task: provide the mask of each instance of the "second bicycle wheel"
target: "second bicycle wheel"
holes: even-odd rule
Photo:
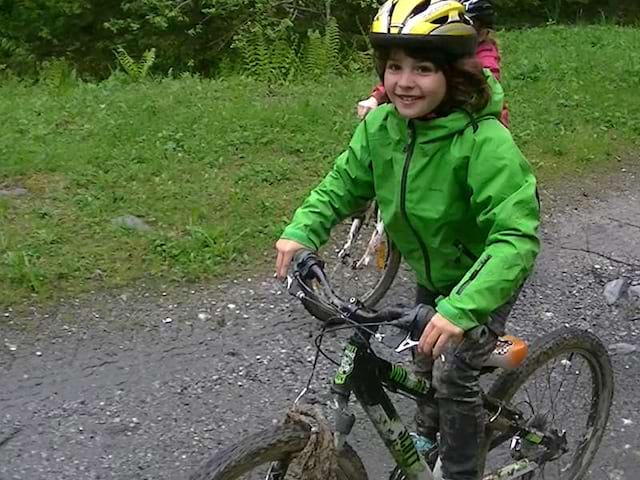
[[[376,218],[372,215],[366,215],[359,219],[362,223],[358,231],[353,238],[351,244],[345,250],[353,223],[351,219],[336,226],[332,232],[332,236],[328,244],[321,253],[326,265],[325,270],[329,280],[337,292],[344,298],[356,297],[369,307],[375,306],[383,297],[389,289],[397,274],[401,261],[400,253],[391,241],[385,231],[376,238]]]
[[[573,328],[562,328],[551,332],[539,339],[531,348],[531,354],[517,370],[502,373],[496,380],[488,395],[521,411],[529,427],[553,440],[554,446],[548,448],[522,440],[518,455],[530,459],[539,457],[543,449],[549,453],[538,470],[525,474],[522,479],[563,480],[585,480],[590,465],[602,439],[608,419],[613,397],[613,372],[606,348],[596,336],[586,331]],[[487,458],[487,470],[491,471],[499,465],[513,462],[511,438],[493,438],[492,450]]]

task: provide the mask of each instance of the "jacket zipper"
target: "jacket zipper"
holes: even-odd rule
[[[414,228],[409,219],[406,208],[406,193],[408,177],[408,173],[416,141],[415,126],[410,119],[408,123],[409,129],[409,142],[406,147],[406,153],[401,182],[400,202],[401,212],[405,221],[414,235],[420,247],[423,256],[426,279],[430,287],[437,291],[432,279],[430,269],[430,261],[428,251],[425,244],[415,228]]]
[[[491,255],[486,255],[481,261],[480,263],[463,284],[459,286],[456,292],[457,295],[461,295],[471,282],[473,282],[480,272],[492,257]]]
[[[468,248],[460,241],[459,240],[455,242],[455,246],[459,249],[459,251],[470,259],[474,262],[478,260],[479,257],[477,256]]]

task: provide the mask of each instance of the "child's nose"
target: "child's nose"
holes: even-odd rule
[[[411,71],[410,70],[406,70],[402,72],[398,81],[398,85],[401,87],[405,88],[409,88],[415,85],[415,82],[414,77]]]

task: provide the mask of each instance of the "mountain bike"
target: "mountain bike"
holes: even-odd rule
[[[401,262],[401,254],[391,241],[385,229],[377,204],[374,199],[366,209],[353,215],[349,221],[344,222],[333,229],[332,240],[323,252],[323,256],[330,264],[327,268],[329,278],[334,286],[344,295],[357,298],[368,307],[373,307],[381,300],[391,286],[398,272]]]
[[[529,348],[523,340],[510,336],[501,338],[483,370],[499,374],[493,384],[482,396],[486,414],[487,450],[484,480],[541,479],[583,480],[601,441],[607,423],[613,397],[613,375],[610,360],[602,342],[588,331],[564,327],[543,335]],[[334,425],[329,437],[335,450],[335,477],[339,480],[366,480],[368,476],[360,458],[346,441],[356,420],[349,405],[353,397],[361,405],[397,464],[389,476],[389,480],[438,480],[442,478],[436,447],[424,454],[416,448],[410,432],[402,421],[386,391],[399,393],[414,399],[426,398],[431,387],[425,379],[418,377],[400,364],[394,364],[378,356],[370,346],[373,341],[385,341],[380,326],[392,326],[407,334],[395,350],[401,352],[414,347],[426,323],[403,308],[386,308],[376,311],[354,298],[346,301],[337,296],[326,277],[321,259],[307,251],[296,258],[293,273],[288,280],[288,291],[301,301],[309,313],[324,322],[326,328],[316,339],[316,365],[323,335],[330,330],[353,329],[342,356],[331,388],[333,395]],[[287,422],[241,439],[237,444],[220,452],[193,474],[192,480],[226,480],[243,479],[286,480],[290,469],[305,451],[310,461],[308,447],[319,434],[316,426],[303,422]],[[562,416],[559,407],[582,400],[585,404],[571,410],[567,416]],[[540,403],[548,396],[550,405]],[[297,404],[307,388],[295,399]],[[561,394],[568,394],[567,400],[560,399]]]

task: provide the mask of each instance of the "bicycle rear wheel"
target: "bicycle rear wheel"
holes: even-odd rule
[[[220,452],[204,464],[188,478],[194,480],[286,480],[286,466],[305,448],[310,436],[310,430],[299,425],[280,425],[246,437],[235,445]],[[336,472],[338,480],[368,480],[367,473],[359,457],[349,445],[345,445],[338,455],[338,472]],[[269,477],[268,473],[273,462],[278,462],[284,467],[285,473]]]
[[[326,263],[326,273],[336,291],[346,298],[354,297],[360,299],[367,307],[373,307],[382,299],[391,286],[396,276],[401,263],[401,255],[385,231],[373,247],[369,245],[376,231],[376,220],[375,215],[368,214],[359,218],[362,224],[350,247],[345,250],[353,220],[346,221],[334,228],[330,242],[321,254]]]
[[[529,425],[542,433],[558,440],[558,451],[549,458],[542,460],[540,468],[521,477],[526,480],[534,479],[557,480],[584,480],[601,441],[607,424],[614,391],[612,366],[605,347],[597,337],[589,332],[573,328],[561,328],[542,337],[529,349],[532,353],[518,369],[500,374],[487,394],[521,411]],[[493,437],[487,464],[491,471],[499,463],[503,464],[506,456],[513,463],[510,438]],[[519,454],[525,458],[539,457],[543,447],[524,440]]]

